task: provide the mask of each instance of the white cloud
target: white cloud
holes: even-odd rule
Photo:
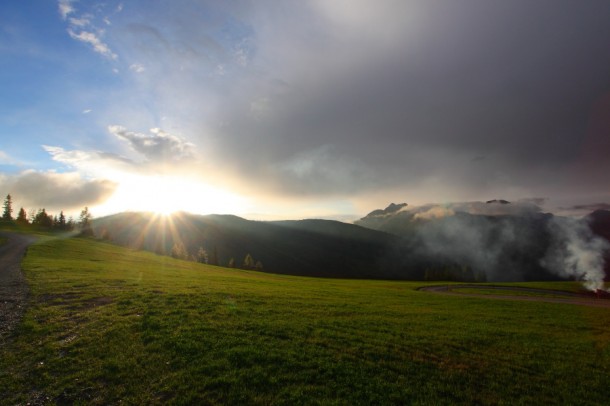
[[[416,219],[429,219],[440,218],[454,215],[459,212],[476,215],[489,216],[526,216],[541,212],[541,208],[535,204],[527,201],[520,201],[509,203],[501,203],[500,201],[490,202],[470,201],[472,202],[456,202],[441,204],[430,204],[418,206],[408,206],[402,210],[412,213]]]
[[[82,151],[67,151],[60,147],[43,145],[43,149],[51,155],[53,160],[74,165],[82,161],[88,161],[91,155]]]
[[[188,160],[192,159],[195,155],[195,146],[191,143],[177,136],[168,133],[158,128],[150,129],[151,134],[146,134],[129,131],[124,127],[117,125],[112,125],[108,127],[109,132],[118,138],[129,143],[130,147],[135,151],[144,156],[148,161],[173,162]]]
[[[67,165],[70,169],[76,169],[85,176],[96,178],[105,178],[118,181],[124,172],[129,171],[138,171],[139,169],[136,163],[128,159],[115,154],[96,151],[66,150],[60,147],[43,145],[43,149],[50,154],[52,159],[57,162]]]
[[[93,111],[90,109],[86,109],[82,111],[82,114],[87,114]]]
[[[64,20],[68,17],[68,15],[72,14],[75,10],[72,5],[72,0],[59,0],[59,1],[58,5],[60,14]]]
[[[82,31],[78,33],[74,32],[72,29],[68,29],[68,33],[72,38],[91,45],[95,52],[102,54],[102,55],[114,60],[118,58],[117,54],[116,54],[103,42],[92,32]]]
[[[13,165],[15,162],[7,153],[1,150],[0,151],[0,164],[4,164]]]
[[[129,66],[130,70],[134,71],[136,73],[141,73],[145,71],[146,70],[144,66],[143,65],[138,63],[135,63]]]
[[[427,210],[420,212],[415,213],[414,219],[423,219],[428,220],[432,219],[441,218],[454,215],[456,213],[451,209],[446,207],[440,206],[433,206]]]
[[[70,18],[69,21],[72,26],[81,27],[85,27],[89,25],[90,23],[90,19],[86,17],[83,17],[79,18]]]
[[[114,60],[118,58],[117,54],[113,52],[109,46],[102,40],[105,31],[96,26],[95,22],[96,16],[90,13],[82,13],[78,15],[75,9],[72,5],[72,0],[59,0],[59,9],[63,19],[68,21],[68,27],[67,31],[71,38],[88,44],[92,47],[94,51]],[[110,20],[106,17],[101,20],[107,25],[110,25]],[[102,9],[96,7],[96,12]],[[67,18],[72,15],[74,16]]]
[[[24,168],[32,165],[34,165],[30,162],[23,161],[2,150],[0,150],[0,165],[5,165],[19,167]]]
[[[248,65],[249,58],[246,50],[242,48],[237,48],[234,54],[235,60],[240,66],[245,67]]]

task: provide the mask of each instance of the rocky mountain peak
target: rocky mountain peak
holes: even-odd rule
[[[510,202],[506,200],[502,199],[494,199],[492,200],[486,201],[487,204],[510,204]]]
[[[369,213],[366,217],[374,217],[383,216],[395,213],[407,206],[407,203],[399,203],[401,204],[389,203],[391,204],[384,209],[378,209],[373,211]]]

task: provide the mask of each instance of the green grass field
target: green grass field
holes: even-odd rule
[[[610,313],[608,309],[548,303],[526,302],[434,294],[415,290],[422,283],[302,278],[219,268],[181,261],[85,239],[48,239],[31,246],[23,264],[31,289],[31,304],[14,339],[0,350],[0,403],[9,405],[33,402],[100,404],[466,404],[607,404],[610,376]]]

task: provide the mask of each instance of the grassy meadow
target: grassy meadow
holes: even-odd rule
[[[603,404],[608,402],[610,375],[610,314],[609,309],[549,303],[525,302],[445,295],[414,290],[423,283],[302,278],[213,267],[135,251],[87,239],[41,238],[27,253],[23,265],[31,289],[30,306],[14,338],[0,352],[0,404],[50,403],[87,404],[572,404]]]

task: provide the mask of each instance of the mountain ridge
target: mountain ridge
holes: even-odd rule
[[[331,220],[251,221],[232,215],[196,215],[183,213],[167,218],[144,213],[121,213],[94,220],[94,232],[98,235],[104,235],[113,242],[136,249],[142,249],[168,255],[174,243],[181,242],[192,255],[202,246],[217,265],[227,266],[232,258],[238,267],[248,253],[257,261],[262,262],[264,271],[294,275],[359,278],[393,278],[395,271],[381,266],[384,257],[401,239],[389,234],[354,225]]]
[[[512,281],[575,279],[589,278],[600,279],[599,271],[594,278],[587,269],[563,269],[571,266],[565,246],[574,244],[602,261],[602,269],[608,274],[610,230],[610,211],[598,211],[583,219],[571,220],[540,211],[537,206],[493,201],[493,203],[474,202],[442,206],[434,205],[405,209],[406,204],[392,204],[385,209],[372,212],[354,224],[319,219],[264,221],[249,220],[233,215],[198,215],[182,213],[167,217],[146,213],[121,213],[93,220],[94,233],[120,245],[170,255],[173,244],[182,243],[190,256],[195,256],[200,247],[207,251],[210,264],[241,267],[246,266],[244,259],[250,254],[254,262],[262,264],[261,270],[272,273],[318,277],[419,280]]]

